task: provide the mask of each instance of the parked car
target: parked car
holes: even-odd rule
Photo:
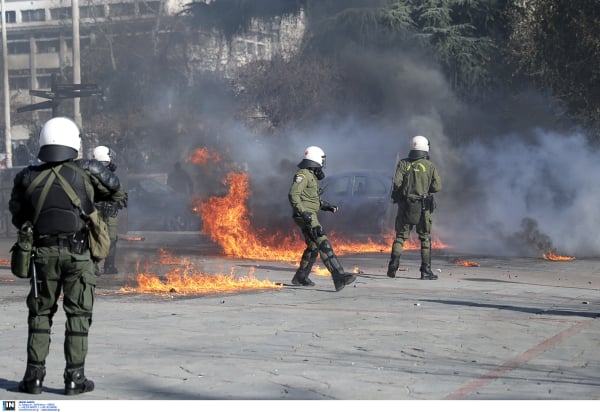
[[[131,231],[179,231],[200,230],[201,218],[192,211],[192,198],[179,194],[172,188],[159,180],[156,176],[148,175],[130,175],[127,179],[126,188],[128,195],[127,222],[127,229]]]
[[[320,184],[323,192],[320,198],[339,207],[338,213],[333,214],[326,212],[321,212],[319,218],[328,233],[332,231],[345,235],[360,234],[380,234],[392,230],[396,207],[391,201],[390,197],[392,185],[392,176],[388,173],[376,171],[352,171],[331,175],[327,175]]]

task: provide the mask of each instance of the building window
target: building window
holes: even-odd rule
[[[6,11],[5,16],[6,23],[16,23],[16,12],[14,11]]]
[[[9,87],[11,90],[26,89],[30,89],[30,77],[28,71],[21,70],[15,71],[10,70],[9,73]]]
[[[7,53],[10,54],[14,55],[23,54],[29,54],[30,52],[30,45],[29,41],[12,41],[14,42],[9,42],[7,45]]]
[[[52,77],[50,76],[44,75],[46,76],[37,76],[38,87],[42,89],[51,89],[52,87]]]
[[[104,16],[104,7],[105,6],[101,5],[100,6],[96,6],[82,7],[80,10],[80,17],[83,18],[88,18],[92,19],[97,18],[103,18]]]
[[[160,11],[160,2],[158,1],[143,1],[139,3],[139,11],[140,15],[158,15]]]
[[[57,53],[59,50],[60,45],[59,44],[59,40],[39,40],[36,42],[37,48],[37,52],[40,53]]]
[[[70,7],[64,7],[62,8],[54,8],[50,9],[50,13],[51,17],[52,20],[56,20],[71,19],[72,17],[72,8]]]
[[[45,17],[45,9],[36,9],[34,10],[22,10],[21,13],[22,18],[22,22],[42,22],[46,20]]]
[[[135,4],[131,3],[117,3],[109,5],[110,13],[109,11],[110,16],[114,17],[135,16]]]

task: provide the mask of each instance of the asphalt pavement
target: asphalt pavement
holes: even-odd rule
[[[76,398],[89,400],[600,400],[600,258],[558,262],[535,258],[509,258],[461,255],[451,250],[434,250],[432,266],[439,278],[436,282],[419,280],[419,252],[404,252],[397,278],[386,277],[388,252],[339,256],[346,271],[357,271],[357,282],[336,293],[330,276],[313,274],[314,287],[291,286],[295,262],[261,261],[226,258],[219,248],[197,234],[143,233],[144,241],[121,241],[118,260],[121,274],[99,276],[85,375],[96,382],[96,390]],[[66,399],[62,392],[64,313],[60,308],[55,318],[43,394],[36,396],[15,392],[26,365],[27,314],[24,301],[29,282],[13,277],[6,263],[0,264],[0,364],[0,399]],[[183,295],[174,289],[164,293],[135,293],[137,274],[155,271],[159,249],[170,251],[206,274],[250,275],[278,287],[233,292]],[[7,260],[13,239],[0,239],[0,258]],[[455,261],[466,258],[479,266],[463,267]]]

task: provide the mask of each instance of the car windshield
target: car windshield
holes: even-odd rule
[[[387,194],[388,188],[381,180],[368,176],[356,176],[354,184],[354,196],[384,196]]]
[[[144,179],[139,181],[139,185],[141,189],[145,192],[154,194],[165,195],[171,195],[175,192],[172,188],[154,179]]]

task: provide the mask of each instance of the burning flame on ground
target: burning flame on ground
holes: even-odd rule
[[[456,259],[455,264],[462,266],[471,267],[479,267],[480,265],[476,262],[465,260]]]
[[[143,241],[146,239],[143,237],[136,236],[138,237],[130,236],[119,236],[119,240],[128,241],[133,241],[131,242],[139,241]]]
[[[274,283],[268,280],[257,280],[254,275],[254,268],[245,276],[235,277],[233,273],[228,275],[224,274],[205,274],[188,259],[177,259],[164,250],[159,250],[159,265],[179,265],[170,270],[167,274],[161,277],[155,274],[139,273],[136,278],[138,286],[134,287],[124,287],[120,289],[121,293],[163,294],[171,295],[176,294],[184,296],[191,295],[199,295],[268,289],[281,289],[283,285]]]
[[[547,253],[543,253],[542,255],[543,259],[547,260],[556,261],[571,261],[576,259],[577,258],[573,257],[557,255],[554,251],[551,250]]]
[[[248,174],[229,172],[223,184],[230,186],[227,196],[221,197],[211,197],[203,203],[198,197],[194,201],[194,208],[198,210],[203,221],[203,233],[209,236],[212,241],[220,245],[227,255],[242,258],[262,260],[294,261],[298,259],[305,247],[304,241],[300,236],[299,231],[295,231],[292,235],[284,235],[280,233],[267,234],[266,230],[257,230],[252,227],[250,220],[251,215],[246,204],[250,194]],[[332,233],[329,237],[336,253],[340,255],[355,253],[379,253],[391,249],[393,235],[383,236],[383,241],[377,242],[369,238],[367,242],[348,242],[338,238]],[[416,241],[410,239],[405,242],[404,250],[420,249],[420,244]],[[449,247],[435,238],[432,242],[432,248],[444,248]]]
[[[0,259],[0,265],[8,265],[6,266],[10,265],[10,261],[7,259]]]
[[[327,268],[323,268],[318,265],[314,265],[311,271],[311,273],[316,275],[319,276],[331,276],[331,275]],[[355,274],[361,274],[363,273],[360,269],[359,267],[354,267],[353,272]]]

